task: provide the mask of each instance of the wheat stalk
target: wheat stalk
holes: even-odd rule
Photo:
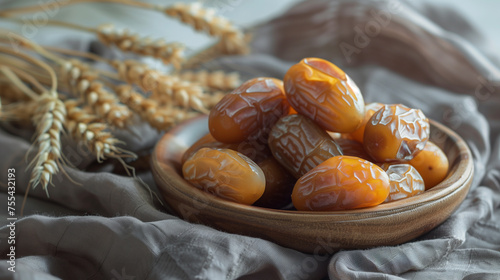
[[[196,71],[185,71],[179,74],[179,79],[194,82],[204,87],[215,90],[228,91],[233,90],[238,87],[241,83],[240,78],[238,73],[234,72],[230,73],[226,73],[220,70],[211,72],[204,70]]]
[[[98,80],[98,75],[90,70],[88,66],[77,60],[69,60],[62,66],[62,74],[63,80],[67,81],[70,87],[80,95],[86,103],[90,105],[94,113],[103,118],[107,122],[112,125],[119,128],[124,128],[128,120],[131,116],[130,110],[122,104],[120,104],[116,96],[111,93],[104,88],[104,84]]]
[[[36,101],[38,106],[33,117],[33,122],[36,127],[36,142],[38,145],[38,152],[28,167],[33,166],[32,174],[30,180],[30,184],[35,188],[39,183],[46,192],[49,197],[47,185],[52,182],[52,176],[57,173],[62,162],[61,145],[60,136],[63,130],[63,126],[66,116],[66,112],[64,104],[58,97],[56,92],[48,91],[42,94]]]
[[[126,104],[143,119],[149,123],[150,125],[158,130],[166,130],[172,127],[176,123],[180,121],[194,116],[196,113],[189,113],[184,110],[176,108],[163,108],[154,100],[145,98],[143,95],[133,90],[133,88],[129,85],[119,85],[115,90],[121,101]]]
[[[78,102],[74,100],[65,100],[64,105],[67,112],[67,116],[65,125],[69,133],[74,140],[82,142],[96,157],[98,162],[102,162],[108,158],[114,158],[118,159],[126,157],[136,158],[136,155],[130,152],[116,146],[123,143],[112,136],[106,123],[100,122],[98,116],[86,112],[78,107]]]
[[[167,43],[162,39],[153,40],[149,38],[141,38],[137,33],[132,33],[126,29],[116,29],[113,25],[107,24],[97,28],[97,35],[99,40],[108,46],[113,45],[126,52],[130,52],[142,55],[155,57],[161,59],[166,64],[172,64],[177,68],[179,68],[183,59],[184,46],[179,43]]]
[[[39,105],[36,100],[24,100],[15,102],[15,101],[10,100],[9,103],[5,103],[3,98],[2,101],[5,104],[2,109],[3,111],[2,120],[14,121],[22,127],[26,127],[31,125],[33,117]]]
[[[203,96],[203,89],[199,86],[189,82],[182,80],[178,77],[165,74],[157,70],[153,69],[142,63],[136,61],[128,60],[123,62],[114,60],[111,64],[117,71],[120,78],[130,84],[134,84],[138,86],[145,92],[151,91],[153,95],[149,98],[159,101],[160,105],[177,106],[182,108],[195,110],[200,112],[207,113],[208,109],[204,105],[200,98]]]
[[[25,101],[31,100],[29,99],[31,98],[21,92],[22,91],[14,85],[10,83],[4,82],[6,83],[0,83],[0,96],[2,99],[5,105],[16,102]]]

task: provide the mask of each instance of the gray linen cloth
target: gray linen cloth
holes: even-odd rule
[[[282,16],[255,28],[254,54],[247,57],[227,57],[205,65],[206,69],[224,69],[240,71],[245,79],[257,76],[270,76],[282,78],[288,67],[304,57],[313,56],[329,59],[343,68],[357,83],[368,102],[400,103],[423,109],[427,116],[449,126],[466,140],[474,155],[475,177],[470,192],[458,210],[442,224],[420,238],[398,246],[339,252],[330,256],[308,255],[259,239],[224,233],[205,226],[188,223],[170,214],[158,202],[156,189],[149,171],[142,171],[139,175],[151,188],[152,192],[128,177],[109,173],[114,168],[109,164],[93,169],[87,153],[69,142],[64,148],[71,161],[83,171],[67,168],[69,174],[76,184],[61,175],[54,178],[55,187],[50,187],[50,199],[41,188],[31,190],[24,216],[16,222],[16,273],[8,271],[7,257],[9,246],[6,241],[9,231],[7,226],[0,227],[0,279],[325,279],[500,279],[500,88],[499,55],[487,48],[487,41],[453,10],[396,1],[330,1],[314,0],[300,3]],[[7,182],[7,168],[16,168],[17,202],[21,201],[29,179],[24,157],[29,147],[29,136],[13,127],[4,127],[0,132],[0,182]],[[125,131],[122,135],[131,150],[144,151],[151,149],[160,135],[143,123],[132,128],[133,135]],[[2,185],[2,205],[6,205],[5,189]]]

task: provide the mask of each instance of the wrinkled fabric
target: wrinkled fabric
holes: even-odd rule
[[[312,0],[299,4],[280,17],[254,28],[253,54],[246,57],[226,57],[204,65],[205,69],[221,69],[239,71],[244,79],[260,76],[282,77],[289,67],[304,57],[314,56],[328,59],[343,68],[359,86],[367,102],[401,103],[422,109],[427,116],[448,126],[465,139],[473,154],[475,173],[471,190],[462,204],[444,223],[419,238],[398,246],[341,251],[326,258],[301,253],[260,239],[221,232],[206,226],[188,223],[171,214],[162,201],[149,171],[145,170],[137,174],[147,185],[123,175],[111,174],[113,164],[109,163],[95,167],[85,150],[75,144],[67,143],[64,148],[71,162],[81,170],[66,168],[71,179],[61,174],[54,177],[54,187],[49,188],[50,199],[40,187],[30,191],[24,216],[16,222],[16,273],[9,272],[6,258],[9,248],[5,241],[9,231],[7,226],[0,227],[0,279],[324,279],[500,279],[500,94],[499,55],[486,48],[486,39],[452,9],[394,1],[340,1]],[[0,131],[1,163],[0,182],[6,182],[8,168],[16,168],[17,202],[21,202],[30,177],[25,156],[29,146],[29,136],[5,125]],[[128,132],[120,132],[120,137],[128,143],[127,148],[142,153],[149,152],[161,135],[145,124],[138,124]],[[1,200],[6,206],[6,194],[3,190]]]

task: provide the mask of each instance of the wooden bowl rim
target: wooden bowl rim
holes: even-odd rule
[[[452,169],[443,181],[431,189],[417,196],[393,202],[381,204],[373,207],[352,210],[334,211],[303,211],[274,209],[242,204],[225,200],[204,192],[190,185],[176,170],[175,166],[164,161],[159,154],[170,141],[175,141],[178,134],[194,123],[207,120],[207,116],[200,116],[183,122],[167,133],[158,142],[152,155],[152,168],[160,192],[165,196],[170,193],[174,192],[194,201],[209,202],[204,205],[206,211],[210,207],[226,210],[228,213],[236,211],[243,215],[261,216],[270,220],[273,216],[277,219],[295,219],[299,217],[306,219],[311,218],[317,219],[322,218],[337,222],[378,218],[402,212],[411,211],[437,201],[467,186],[466,182],[470,180],[473,175],[473,165],[471,152],[466,143],[460,136],[450,129],[436,121],[430,119],[431,129],[437,129],[445,134],[457,146],[459,153],[456,157],[461,160],[454,166],[450,163]],[[176,185],[170,176],[177,179],[182,184]]]

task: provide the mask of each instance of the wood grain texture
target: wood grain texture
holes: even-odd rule
[[[189,146],[208,132],[207,117],[199,117],[183,123],[163,136],[156,146],[152,159],[152,169],[157,185],[170,209],[183,219],[196,223],[204,224],[227,232],[262,238],[292,249],[314,254],[332,253],[341,249],[349,249],[401,244],[417,237],[429,231],[447,219],[463,200],[467,194],[473,178],[473,165],[471,152],[464,141],[455,133],[439,123],[431,121],[431,140],[444,150],[450,162],[450,170],[445,180],[433,188],[417,196],[364,209],[334,212],[317,212],[278,210],[243,205],[221,199],[198,190],[182,178],[180,161],[183,153]]]

